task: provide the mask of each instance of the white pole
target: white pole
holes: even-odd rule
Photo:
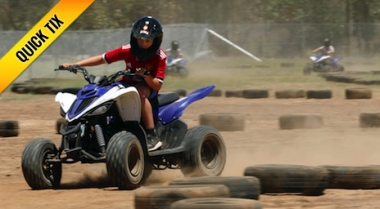
[[[252,54],[248,52],[242,48],[233,43],[227,39],[220,35],[214,31],[210,29],[207,29],[210,33],[216,36],[222,40],[236,48],[244,53],[249,56],[256,60],[261,62],[262,60],[256,57]]]

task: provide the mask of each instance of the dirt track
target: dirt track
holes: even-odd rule
[[[219,97],[208,97],[191,105],[184,113],[183,120],[191,126],[197,125],[199,121],[199,114],[212,112],[223,113],[240,113],[245,114],[245,130],[237,132],[222,132],[227,148],[227,164],[222,176],[238,176],[243,175],[244,168],[250,165],[271,163],[310,165],[371,165],[380,163],[379,141],[380,129],[363,129],[359,127],[359,113],[364,112],[380,112],[380,97],[375,94],[373,99],[365,100],[347,100],[340,98],[321,100],[293,99],[276,99],[272,97],[265,99],[242,99]],[[64,165],[63,170],[62,189],[34,191],[29,188],[23,177],[21,170],[21,154],[27,142],[31,139],[37,137],[48,137],[58,144],[60,138],[55,132],[55,122],[59,115],[58,104],[54,102],[54,95],[48,95],[34,96],[27,99],[8,99],[15,96],[10,93],[3,93],[0,98],[0,120],[19,120],[20,132],[19,137],[0,138],[0,208],[78,208],[82,207],[91,208],[133,208],[134,191],[120,191],[113,187],[107,187],[105,180],[105,168],[104,164],[88,165],[75,164],[71,165]],[[328,189],[323,196],[311,197],[295,195],[260,195],[260,201],[265,208],[307,208],[311,209],[334,208],[380,208],[379,190],[346,190]],[[278,121],[279,116],[289,113],[318,113],[323,116],[324,127],[319,129],[279,130]],[[174,178],[183,176],[178,170],[155,171],[149,180],[149,185],[162,185]]]

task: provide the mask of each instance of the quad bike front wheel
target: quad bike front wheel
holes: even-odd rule
[[[202,125],[203,126],[197,126],[189,129],[185,137],[187,149],[183,152],[183,156],[180,164],[181,172],[186,176],[219,176],[222,172],[224,168],[226,161],[226,148],[223,139],[216,129],[211,127]]]
[[[34,190],[55,188],[59,186],[60,184],[62,173],[62,164],[59,162],[52,163],[47,161],[56,156],[58,152],[56,147],[53,142],[47,139],[43,138],[37,138],[30,141],[25,148],[22,154],[22,171],[25,179],[29,186]]]
[[[108,143],[107,152],[106,165],[108,174],[110,178],[116,186],[120,189],[132,190],[138,188],[143,182],[147,177],[152,169],[149,164],[145,159],[144,153],[140,142],[134,134],[125,131],[121,131],[113,136]]]

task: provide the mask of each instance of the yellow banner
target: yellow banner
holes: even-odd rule
[[[54,7],[30,30],[19,42],[15,44],[13,48],[2,57],[0,61],[0,94],[44,51],[80,16],[95,0],[60,0],[55,7]]]

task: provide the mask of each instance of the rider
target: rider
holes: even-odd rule
[[[162,143],[158,138],[154,128],[154,123],[152,106],[148,99],[156,97],[163,84],[164,80],[166,64],[166,53],[160,48],[163,37],[163,32],[162,27],[158,20],[150,16],[145,16],[138,19],[132,26],[132,30],[130,36],[130,43],[104,53],[104,54],[95,56],[73,63],[68,63],[61,65],[67,69],[72,65],[87,66],[94,66],[107,63],[108,64],[118,61],[124,61],[126,65],[126,69],[134,73],[145,76],[143,78],[137,79],[131,79],[124,76],[121,81],[129,85],[134,85],[139,93],[141,102],[141,113],[147,135],[147,142],[148,150],[151,151],[155,150],[161,147]]]
[[[173,59],[180,58],[182,57],[181,48],[180,50],[179,42],[175,40],[171,42],[171,48],[170,48],[165,51],[167,55],[167,56],[173,58]]]
[[[324,42],[323,46],[321,46],[317,48],[312,51],[314,53],[321,51],[322,54],[325,55],[329,55],[330,57],[331,58],[326,59],[326,63],[330,65],[331,65],[332,61],[332,55],[335,51],[334,47],[331,44],[331,43],[330,39],[326,38],[324,41]]]

